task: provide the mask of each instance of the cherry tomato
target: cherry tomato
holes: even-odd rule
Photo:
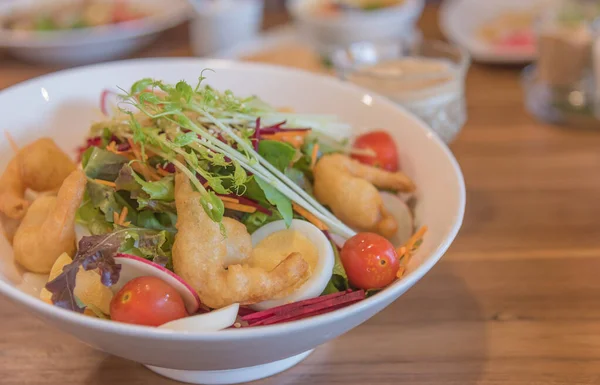
[[[394,281],[399,267],[399,258],[393,245],[386,239],[378,234],[370,233],[360,233],[346,241],[341,251],[340,257],[349,279],[350,283],[354,286],[361,289],[378,289],[386,287]]]
[[[150,326],[158,326],[171,321],[188,316],[182,296],[172,287],[159,278],[147,276],[136,278],[128,282],[115,296],[112,300],[110,305],[111,319],[122,322]]]
[[[364,164],[375,166],[393,172],[398,171],[399,167],[399,159],[396,145],[392,137],[386,131],[374,131],[362,135],[356,138],[353,147],[356,149],[362,149],[371,150],[375,153],[373,155],[353,155],[352,157]]]

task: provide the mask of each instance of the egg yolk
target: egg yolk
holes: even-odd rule
[[[311,241],[303,234],[294,230],[288,229],[273,233],[268,236],[257,244],[247,262],[250,266],[264,269],[268,271],[273,269],[287,257],[294,252],[300,253],[309,266],[309,271],[312,273],[316,268],[318,260],[318,253],[317,249]]]

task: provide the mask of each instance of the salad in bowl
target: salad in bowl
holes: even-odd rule
[[[8,129],[2,160],[0,219],[7,240],[0,241],[0,291],[55,326],[104,351],[142,363],[171,378],[190,379],[188,371],[194,371],[194,382],[207,381],[203,375],[223,371],[221,382],[238,382],[276,373],[302,360],[317,346],[357,326],[387,306],[419,280],[440,259],[459,229],[464,207],[464,187],[458,167],[446,147],[426,127],[393,104],[353,86],[322,76],[269,66],[190,59],[155,59],[123,62],[66,71],[24,83],[0,93]],[[11,100],[29,100],[35,115],[11,108]],[[106,79],[122,88],[107,89]]]
[[[414,183],[400,168],[396,145],[386,131],[374,131],[352,138],[348,127],[333,117],[293,113],[288,109],[278,110],[255,96],[244,98],[203,84],[205,70],[194,85],[182,80],[173,84],[145,77],[118,94],[103,91],[101,105],[108,118],[93,124],[77,161],[73,163],[51,138],[42,138],[21,148],[15,143],[15,155],[0,178],[0,207],[5,235],[13,245],[16,262],[30,272],[50,275],[39,297],[53,305],[97,317],[148,326],[155,326],[234,305],[239,314],[221,328],[271,325],[324,313],[355,303],[401,279],[427,228],[414,229],[413,213],[405,201],[417,189]],[[32,202],[24,197],[28,188],[39,194]],[[202,323],[203,317],[198,315],[195,322]]]

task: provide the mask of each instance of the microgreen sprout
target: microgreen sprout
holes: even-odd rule
[[[216,194],[243,193],[249,180],[248,173],[252,173],[264,190],[271,185],[290,201],[295,203],[307,210],[324,223],[334,232],[346,237],[352,236],[355,232],[345,225],[304,190],[273,165],[264,159],[255,149],[252,140],[257,118],[264,114],[278,117],[282,115],[253,97],[244,99],[237,98],[231,90],[220,92],[202,82],[206,79],[203,69],[194,88],[182,79],[173,86],[148,78],[136,82],[121,97],[124,103],[136,108],[140,113],[135,113],[122,109],[129,117],[128,132],[121,132],[123,137],[130,138],[139,145],[143,154],[152,153],[161,157],[172,164],[189,178],[202,197],[201,204],[212,220],[220,222],[224,212],[224,204]],[[293,119],[309,126],[308,119],[294,113]],[[320,129],[331,121],[327,116],[318,123]],[[223,168],[227,168],[230,172],[218,173]],[[170,129],[160,128],[167,125]],[[207,182],[202,183],[198,177]]]

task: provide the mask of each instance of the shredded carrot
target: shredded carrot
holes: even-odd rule
[[[204,183],[203,186],[205,188],[209,187],[209,182],[208,181]]]
[[[311,157],[311,169],[313,169],[315,167],[317,159],[319,148],[319,144],[317,143],[315,143],[312,150]]]
[[[120,214],[116,212],[113,212],[113,221],[115,225],[118,225],[123,227],[127,227],[132,223],[127,221],[125,221],[128,213],[128,211],[127,207],[123,207],[123,208]]]
[[[406,271],[406,267],[404,265],[400,265],[398,270],[396,274],[397,279],[398,278],[402,278]]]
[[[243,205],[243,204],[224,201],[224,206],[225,208],[241,212],[249,213],[253,213],[257,211],[257,208],[252,206]]]
[[[161,179],[161,177],[159,173],[154,169],[144,164],[137,162],[135,162],[131,164],[131,166],[135,172],[142,174],[146,180],[151,181],[157,181]]]
[[[102,180],[100,179],[94,179],[93,181],[96,183],[104,185],[111,187],[116,188],[116,184],[114,182]]]
[[[422,239],[424,235],[427,231],[428,230],[427,226],[423,226],[418,230],[413,234],[413,235],[407,242],[405,246],[407,250],[412,251],[412,248],[413,250],[415,244],[421,239]]]
[[[313,214],[308,211],[294,202],[291,204],[293,205],[293,209],[299,214],[303,216],[311,223],[321,230],[324,231],[324,230],[328,230],[328,227],[320,220]]]
[[[162,168],[158,167],[157,170],[158,174],[160,174],[162,176],[168,176],[172,174]]]
[[[123,208],[120,215],[119,220],[120,223],[124,223],[126,219],[128,213],[128,209],[127,207],[123,207]]]
[[[407,267],[411,260],[415,245],[418,241],[422,239],[424,235],[427,231],[427,226],[423,226],[413,234],[409,240],[403,245],[397,248],[396,251],[400,258],[401,263],[398,270],[397,275],[396,273],[397,278],[401,278],[405,273]]]
[[[137,146],[133,141],[132,139],[128,138],[127,139],[127,140],[137,160],[142,160],[142,158],[139,150]]]
[[[238,203],[239,203],[239,199],[237,199],[229,197],[223,196],[219,196],[219,197],[223,202]]]
[[[4,133],[6,138],[8,141],[13,151],[13,152],[17,153],[19,150],[19,148],[15,141],[11,135],[8,131],[5,131]]]
[[[267,134],[262,136],[264,139],[280,141],[288,143],[297,148],[299,148],[304,142],[306,135],[311,131],[291,131],[289,132],[278,132],[274,134]]]

